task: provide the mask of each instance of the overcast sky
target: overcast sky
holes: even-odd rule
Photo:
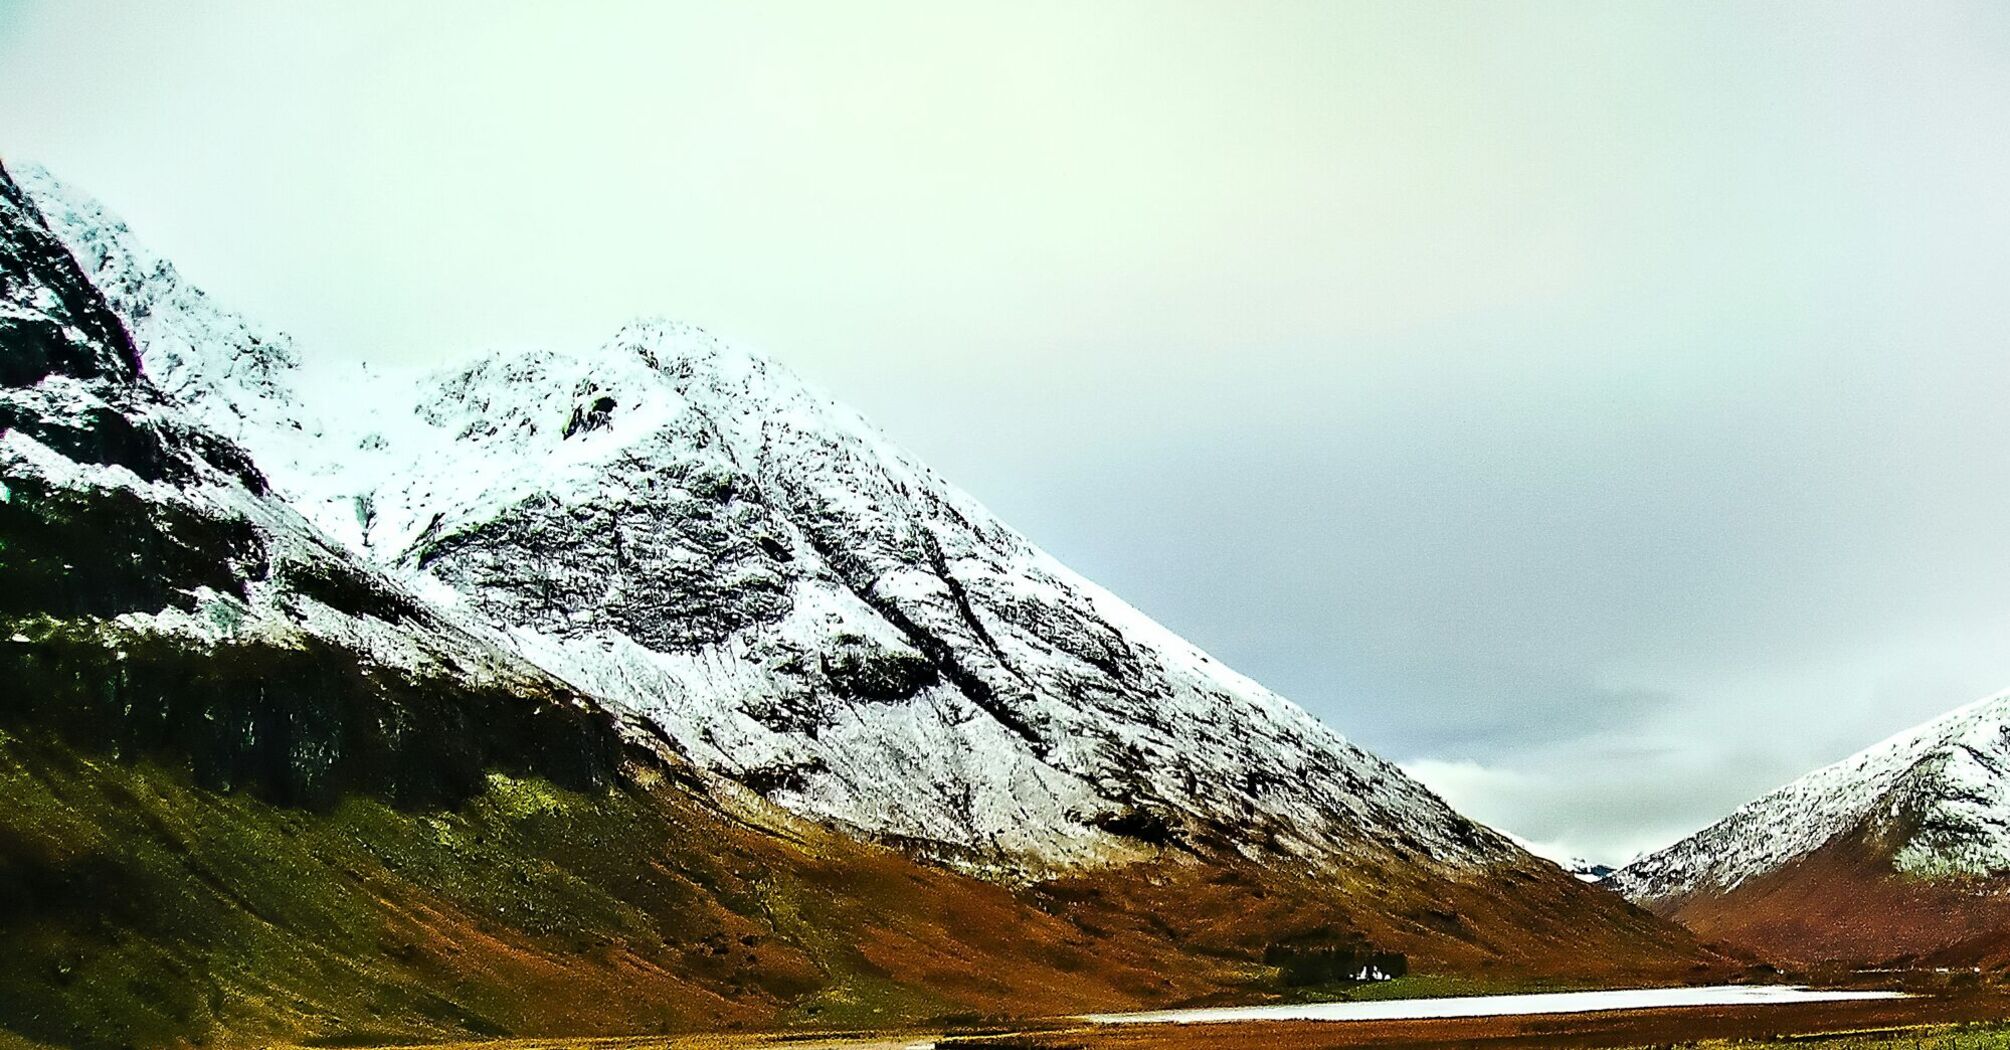
[[[2010,681],[2010,9],[2001,4],[1006,4],[982,13],[954,4],[136,3],[0,0],[0,148],[93,192],[216,296],[297,335],[309,353],[446,363],[494,345],[596,345],[631,315],[666,313],[769,351],[868,415],[1037,541],[1201,645],[1421,775],[1471,814],[1552,846],[1614,861],[1702,826],[1752,795]]]

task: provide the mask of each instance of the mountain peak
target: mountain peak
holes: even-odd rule
[[[139,352],[127,331],[106,305],[63,243],[49,233],[38,201],[0,169],[0,231],[6,235],[0,246],[0,333],[8,338],[3,377],[8,384],[25,384],[58,374],[74,379],[106,378],[133,381],[139,374]]]
[[[137,238],[125,222],[91,198],[34,164],[17,167],[22,189],[128,331],[137,350],[138,366],[153,386],[176,401],[205,406],[205,423],[222,435],[257,452],[262,438],[282,429],[298,427],[301,414],[292,377],[301,360],[289,335],[254,323],[221,306]]]
[[[661,315],[635,318],[621,327],[603,347],[604,351],[633,353],[646,365],[668,376],[688,375],[695,369],[708,369],[724,374],[743,375],[780,366],[770,356],[727,342],[698,325]]]

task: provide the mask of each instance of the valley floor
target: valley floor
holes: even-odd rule
[[[709,1036],[536,1040],[450,1044],[424,1050],[780,1050],[905,1050],[922,1047],[969,1050],[1317,1050],[1365,1047],[1405,1050],[1450,1046],[1520,1050],[1539,1047],[1615,1050],[1682,1045],[1736,1050],[1790,1046],[1856,1050],[1976,1050],[2010,1046],[2010,995],[1991,990],[1883,1000],[1613,1011],[1594,1013],[1356,1022],[1267,1022],[1195,1025],[1051,1026],[984,1033],[894,1032],[873,1034]]]

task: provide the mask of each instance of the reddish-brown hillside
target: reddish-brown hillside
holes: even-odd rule
[[[1683,924],[1705,940],[1739,946],[1783,963],[1801,965],[2001,967],[2010,961],[2010,879],[1976,876],[1928,876],[1903,872],[1893,864],[1888,846],[1860,831],[1847,835],[1770,873],[1754,878],[1723,894],[1701,894],[1651,904],[1654,911]]]
[[[1977,965],[1994,967],[2010,959],[2010,693],[1979,700],[1785,785],[1688,838],[1628,865],[1612,876],[1611,885],[1654,911],[1682,922],[1708,940],[1720,940],[1789,963]]]

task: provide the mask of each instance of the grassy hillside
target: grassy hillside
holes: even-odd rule
[[[1655,909],[1710,938],[1734,944],[1784,964],[1803,967],[1977,967],[1998,973],[2010,967],[2010,878],[1983,876],[1907,873],[1895,866],[1893,838],[1858,830],[1761,877],[1747,880],[1728,892],[1673,899],[1655,904]]]
[[[166,1045],[182,1039],[251,1045],[273,1039],[391,1040],[505,1033],[625,1033],[800,1024],[877,1026],[905,1020],[1105,1009],[1275,994],[1277,970],[1262,963],[1266,944],[1349,930],[1360,904],[1197,864],[1134,868],[1014,892],[937,869],[781,817],[750,801],[751,824],[671,783],[575,791],[491,771],[481,791],[457,806],[409,810],[361,793],[314,811],[197,787],[187,767],[87,753],[43,731],[17,726],[0,733],[0,1026],[42,1043],[85,1046]],[[1416,944],[1423,968],[1493,969],[1429,950],[1432,938],[1390,935]],[[1173,908],[1158,893],[1194,900],[1196,910]],[[1643,949],[1665,978],[1680,970]]]
[[[361,794],[314,812],[196,787],[186,769],[84,753],[46,733],[17,727],[0,731],[0,1024],[33,1041],[78,1046],[167,1045],[179,1040],[374,1039],[523,1032],[645,1032],[818,1020],[840,1023],[1165,1000],[1242,980],[1234,967],[1189,961],[1168,979],[1123,959],[1149,947],[1120,937],[1099,950],[1079,928],[1028,909],[1005,890],[939,872],[809,829],[759,830],[661,786],[578,792],[491,772],[480,792],[457,807],[409,811]]]
[[[1322,895],[1309,885],[1200,863],[1137,866],[1014,891],[932,868],[784,817],[755,800],[718,806],[671,779],[579,790],[493,771],[458,805],[405,808],[361,792],[314,810],[196,786],[190,767],[148,758],[130,762],[82,749],[46,731],[18,723],[0,732],[0,1027],[39,1043],[86,1046],[392,1040],[490,1034],[631,1033],[805,1024],[874,1027],[907,1020],[1050,1013],[1269,996],[1284,991],[1264,957],[1269,944],[1369,933],[1412,950],[1423,971],[1613,973],[1613,960],[1539,955],[1543,941],[1490,928],[1450,937],[1433,926],[1470,922],[1442,901],[1413,920],[1375,920],[1359,887]],[[1645,938],[1626,961],[1666,979],[1685,972],[1676,949]]]

